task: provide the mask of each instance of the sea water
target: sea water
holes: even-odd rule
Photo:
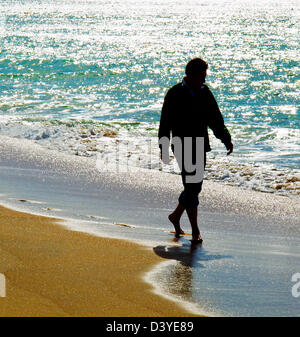
[[[142,166],[147,167],[147,140],[152,139],[151,157],[158,157],[157,132],[164,95],[168,88],[182,80],[186,63],[193,57],[201,57],[209,63],[207,82],[218,102],[226,124],[232,135],[235,152],[227,158],[224,146],[211,135],[213,150],[210,154],[206,175],[210,179],[257,190],[300,196],[300,133],[299,102],[300,98],[299,31],[299,2],[291,0],[285,1],[217,1],[137,0],[107,1],[103,0],[75,1],[40,0],[6,1],[0,0],[0,134],[32,139],[48,147],[78,155],[91,156],[99,152],[99,143],[106,146],[109,153],[115,142],[129,141],[130,147],[124,156],[135,155]]]
[[[217,100],[234,143],[234,153],[227,158],[224,146],[211,135],[213,151],[209,155],[206,178],[247,188],[299,197],[300,186],[299,75],[299,1],[216,1],[136,0],[110,1],[40,0],[0,1],[0,134],[29,139],[48,148],[80,156],[94,156],[100,153],[112,154],[117,144],[125,159],[130,156],[143,167],[147,168],[151,157],[154,169],[160,169],[157,159],[157,133],[163,99],[168,88],[182,80],[185,64],[193,57],[203,57],[209,64],[207,83]],[[291,275],[296,272],[299,259],[299,236],[297,226],[289,226],[282,219],[278,233],[273,220],[260,220],[256,226],[253,217],[237,219],[222,213],[202,213],[201,223],[206,243],[191,254],[188,238],[181,238],[182,245],[169,248],[171,241],[166,218],[172,203],[176,202],[177,192],[169,195],[167,208],[149,207],[146,215],[142,204],[136,211],[137,200],[131,205],[128,196],[123,204],[113,200],[119,196],[115,193],[102,196],[97,185],[88,185],[69,179],[64,185],[56,182],[66,177],[43,170],[19,170],[15,176],[12,169],[2,167],[1,193],[7,193],[4,197],[32,198],[35,202],[16,201],[23,205],[32,204],[44,211],[57,216],[63,212],[58,204],[63,203],[66,210],[80,218],[97,220],[94,231],[114,233],[118,236],[163,241],[155,247],[155,253],[178,262],[172,268],[154,271],[150,278],[158,279],[163,292],[169,291],[165,276],[169,279],[185,281],[187,293],[173,286],[172,297],[179,293],[184,300],[195,302],[209,313],[232,315],[299,315],[299,301],[291,296]],[[292,233],[293,239],[277,241],[277,235],[283,236]],[[135,228],[115,226],[112,221],[128,223]],[[162,196],[159,192],[154,198],[156,203]],[[145,224],[141,227],[139,214]],[[15,195],[15,185],[19,194]]]

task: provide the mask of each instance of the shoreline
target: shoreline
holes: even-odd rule
[[[114,162],[118,150],[118,158],[117,163],[121,165],[128,165],[133,169],[137,168],[146,169],[150,167],[155,170],[159,170],[160,164],[156,136],[133,133],[113,127],[109,128],[103,125],[86,124],[71,128],[62,123],[60,124],[49,121],[44,125],[40,122],[35,126],[21,126],[19,120],[17,130],[8,123],[0,122],[1,137],[25,139],[35,143],[46,149],[54,149],[59,152],[71,155],[87,158],[100,158],[105,153],[106,159]],[[205,179],[220,183],[255,191],[291,197],[300,200],[300,172],[295,163],[292,167],[283,166],[270,162],[267,153],[265,161],[252,159],[252,161],[245,160],[244,155],[235,153],[229,158],[225,158],[223,146],[212,137],[211,140],[215,151],[209,152],[205,173]],[[162,166],[162,171],[175,174],[174,163]],[[10,127],[17,132],[9,132]],[[135,150],[137,146],[141,147],[139,151]],[[109,148],[109,155],[105,151]]]
[[[237,315],[249,315],[245,308],[237,309],[241,300],[238,296],[233,308],[227,307],[232,298],[227,298],[226,306],[220,307],[218,279],[223,279],[226,283],[229,267],[242,288],[243,284],[239,271],[250,278],[248,264],[258,271],[257,283],[275,279],[282,288],[285,280],[277,275],[261,274],[259,269],[265,264],[257,265],[257,261],[272,262],[275,255],[274,272],[280,267],[284,274],[290,273],[298,252],[293,246],[298,244],[299,232],[299,204],[284,196],[273,196],[255,191],[246,191],[238,188],[207,181],[204,187],[201,202],[201,230],[205,231],[205,243],[204,247],[190,254],[188,237],[183,238],[175,245],[171,237],[167,216],[177,198],[181,185],[179,177],[175,175],[147,170],[134,174],[115,174],[96,171],[94,160],[60,153],[54,150],[47,150],[29,141],[1,137],[2,141],[0,156],[2,161],[0,178],[2,187],[1,204],[8,208],[46,218],[71,220],[59,226],[80,233],[87,232],[89,237],[95,235],[98,240],[102,239],[106,242],[125,240],[147,247],[149,256],[157,255],[157,264],[152,266],[147,278],[158,287],[150,292],[158,295],[159,301],[171,299],[180,304],[180,308],[194,309],[193,304],[196,304],[197,313],[210,316],[233,312]],[[189,291],[178,294],[176,284],[183,285],[190,284]],[[279,235],[285,238],[275,249],[273,240]],[[290,312],[290,302],[281,298],[286,306],[282,313]],[[215,278],[212,266],[219,268],[220,278]],[[256,306],[250,303],[252,314],[257,314]],[[192,280],[197,280],[201,286],[194,285]],[[176,266],[167,263],[175,259]],[[287,255],[292,262],[286,263]],[[230,292],[226,292],[222,296],[229,296]],[[169,282],[170,276],[176,283]],[[270,292],[277,290],[274,285]],[[261,299],[254,296],[253,301]],[[121,250],[117,244],[116,251]],[[263,309],[262,314],[269,313]],[[158,274],[152,273],[155,268]],[[186,224],[188,219],[182,218]],[[256,256],[254,261],[252,254]]]
[[[50,150],[28,139],[19,139],[0,135],[1,143],[0,153],[1,165],[1,175],[6,181],[11,178],[14,184],[17,178],[22,176],[33,183],[47,181],[52,184],[56,178],[60,178],[57,188],[64,184],[68,188],[74,188],[75,184],[80,185],[94,192],[97,184],[97,194],[100,188],[104,193],[109,193],[110,199],[115,199],[115,193],[122,193],[121,197],[128,199],[133,199],[139,202],[141,198],[145,201],[155,194],[159,202],[152,201],[166,208],[174,205],[167,200],[172,193],[177,200],[178,194],[182,189],[180,176],[156,170],[142,169],[138,172],[131,172],[125,173],[100,171],[97,167],[95,158],[91,157],[76,156],[58,151],[54,149]],[[202,197],[202,210],[241,214],[270,216],[268,215],[297,217],[300,210],[298,198],[291,195],[283,195],[247,189],[220,182],[216,182],[205,178]],[[44,190],[39,191],[38,196],[27,196],[32,190],[27,190],[21,198],[29,199],[37,198]],[[24,181],[17,182],[24,187]],[[15,196],[19,188],[13,190]],[[123,192],[124,186],[126,190],[126,196]],[[5,188],[4,193],[8,190],[11,188]],[[252,203],[249,208],[249,199]],[[47,195],[43,195],[44,200]]]
[[[185,317],[196,316],[178,304],[155,293],[150,285],[145,282],[145,274],[156,265],[164,260],[142,245],[133,243],[126,240],[102,238],[82,232],[73,231],[57,223],[58,219],[44,217],[16,211],[0,206],[0,272],[6,276],[6,297],[0,299],[0,316],[100,316],[104,317],[141,316],[150,316],[157,317],[162,316]]]

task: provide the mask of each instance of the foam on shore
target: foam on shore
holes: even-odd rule
[[[147,123],[139,123],[129,122],[124,125],[120,122],[98,123],[90,121],[52,120],[44,118],[36,119],[23,119],[11,119],[3,120],[0,124],[0,134],[31,140],[49,149],[54,149],[60,152],[79,156],[105,158],[109,162],[117,161],[119,165],[128,165],[132,167],[158,170],[178,174],[179,170],[174,159],[170,165],[162,165],[159,156],[155,128]],[[212,137],[213,147],[217,149],[217,153],[209,153],[205,176],[208,180],[252,190],[281,195],[288,195],[299,199],[300,193],[300,170],[296,169],[277,167],[270,163],[266,157],[265,163],[254,156],[252,161],[240,155],[235,158],[235,154],[229,157],[225,156],[225,147]]]

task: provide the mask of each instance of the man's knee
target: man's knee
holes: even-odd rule
[[[189,191],[185,191],[185,189],[180,195],[178,201],[186,208],[197,207],[199,204],[198,194],[196,193],[190,193]]]

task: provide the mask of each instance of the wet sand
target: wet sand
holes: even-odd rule
[[[163,298],[153,293],[151,285],[143,281],[142,275],[163,259],[157,256],[148,248],[123,240],[102,238],[79,232],[71,231],[55,223],[55,219],[33,215],[0,207],[0,273],[4,274],[6,279],[6,298],[0,298],[0,316],[194,316],[172,301]]]
[[[299,258],[299,201],[288,197],[252,191],[205,180],[199,211],[199,223],[204,239],[204,246],[190,254],[189,236],[181,238],[178,246],[174,247],[167,216],[173,208],[182,188],[180,176],[152,170],[144,170],[140,172],[124,173],[99,171],[93,158],[73,156],[44,148],[28,140],[13,139],[1,136],[0,156],[1,160],[0,172],[1,204],[20,211],[58,218],[67,218],[75,220],[67,224],[72,229],[96,235],[125,239],[150,247],[125,245],[124,241],[101,239],[87,239],[83,245],[80,239],[75,242],[73,238],[94,237],[60,230],[55,239],[39,239],[40,235],[34,240],[29,236],[27,245],[21,236],[19,245],[27,254],[26,260],[19,259],[24,252],[10,256],[23,265],[32,260],[31,270],[37,270],[36,282],[42,283],[32,287],[30,281],[21,289],[37,294],[37,289],[42,289],[37,300],[50,298],[44,308],[51,308],[54,304],[70,316],[72,311],[64,308],[74,301],[78,306],[79,300],[70,300],[77,291],[90,298],[85,300],[92,308],[87,315],[98,310],[97,305],[103,309],[99,315],[150,315],[175,315],[173,310],[184,310],[168,299],[151,293],[151,286],[140,279],[144,271],[151,270],[146,280],[155,282],[157,294],[176,298],[189,308],[210,316],[293,316],[299,311],[293,297],[281,290],[291,288],[290,276],[296,272]],[[50,296],[41,276],[44,271],[42,267],[46,260],[51,262],[57,276],[48,276],[58,284]],[[93,298],[81,284],[91,284],[94,279],[95,289],[102,287],[104,295],[99,290]],[[143,305],[147,300],[145,294],[149,294],[153,305],[142,310],[135,304],[137,299],[143,298]],[[151,268],[159,261],[171,262],[167,267]],[[131,303],[119,314],[124,296]],[[191,231],[185,215],[181,221],[185,231]],[[70,277],[66,287],[65,277],[58,274],[59,267]],[[0,239],[0,250],[9,242],[15,242],[15,238],[5,241]],[[51,236],[62,228],[51,225]],[[59,245],[57,241],[64,231],[66,238]],[[36,257],[44,251],[44,256],[34,262],[32,256]],[[91,264],[78,261],[83,257],[91,260]],[[35,251],[25,251],[24,246],[35,247]],[[24,308],[25,291],[19,303]],[[97,253],[98,248],[106,244],[106,248]],[[15,268],[6,265],[6,269],[10,272]],[[119,270],[118,277],[114,276],[113,270]],[[170,303],[170,309],[164,310],[166,303]],[[37,233],[37,226],[33,226],[32,233]],[[24,224],[18,232],[24,234]],[[80,308],[75,315],[84,313]],[[178,261],[173,266],[171,260]],[[80,284],[76,289],[73,283]],[[100,303],[102,295],[106,298]],[[107,281],[102,279],[108,274]],[[91,250],[95,254],[90,258]],[[17,275],[22,278],[20,270]]]

